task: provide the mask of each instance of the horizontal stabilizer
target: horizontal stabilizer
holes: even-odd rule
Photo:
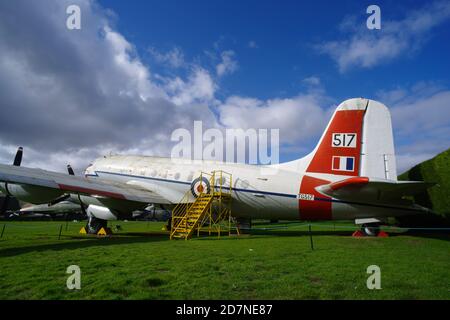
[[[382,202],[400,200],[405,196],[411,196],[425,191],[436,183],[429,183],[417,181],[401,181],[374,179],[370,179],[367,177],[353,177],[347,179],[316,187],[317,191],[327,196],[341,200],[352,201],[371,201]]]

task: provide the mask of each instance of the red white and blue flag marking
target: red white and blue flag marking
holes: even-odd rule
[[[338,156],[334,156],[332,160],[332,170],[339,171],[349,171],[353,172],[354,168],[355,158],[353,157]]]

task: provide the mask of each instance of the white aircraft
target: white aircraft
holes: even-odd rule
[[[180,201],[187,191],[193,191],[189,201],[194,201],[201,191],[210,188],[208,179],[199,177],[201,172],[210,172],[214,170],[222,170],[232,174],[232,215],[242,221],[253,219],[288,220],[355,220],[368,235],[376,234],[378,226],[385,218],[426,212],[430,210],[414,204],[403,197],[423,191],[432,185],[421,182],[398,182],[390,113],[382,103],[368,99],[356,98],[344,101],[336,109],[317,146],[309,155],[294,161],[268,166],[200,160],[161,158],[157,157],[116,155],[103,157],[96,160],[85,170],[85,177],[81,177],[36,169],[20,167],[21,151],[16,156],[15,165],[0,165],[0,189],[9,195],[30,203],[53,203],[70,198],[86,206],[89,219],[88,228],[90,232],[95,232],[109,220],[127,218],[132,211],[155,205],[172,208]]]

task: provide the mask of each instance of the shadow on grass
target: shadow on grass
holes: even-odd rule
[[[283,236],[287,236],[291,237],[296,236],[310,236],[310,232],[309,231],[295,231],[291,230],[287,231],[279,230],[252,230],[251,229],[250,234],[255,235],[260,235]],[[354,231],[348,231],[336,230],[338,231],[330,230],[324,230],[316,231],[312,230],[311,233],[312,236],[351,236],[353,232]]]
[[[425,230],[410,230],[401,233],[395,232],[391,232],[387,231],[389,237],[414,236],[413,237],[429,238],[447,241],[450,241],[450,233],[443,231],[439,230],[435,231]],[[270,230],[251,230],[250,235],[260,235],[283,236],[304,236],[308,236],[310,235],[309,231],[292,231]],[[343,236],[348,237],[352,236],[354,231],[336,230],[322,230],[314,231],[314,229],[311,233],[313,237],[318,236]]]
[[[52,243],[50,244],[34,245],[22,247],[1,249],[0,252],[0,257],[8,257],[15,256],[32,252],[39,252],[51,250],[55,251],[66,250],[73,250],[99,246],[109,246],[129,244],[162,241],[169,241],[167,234],[155,233],[124,233],[116,235],[110,237],[98,238],[94,236],[62,236],[61,242]],[[67,239],[71,239],[74,241],[67,241]]]
[[[438,230],[436,231],[432,231],[428,230],[424,231],[418,230],[411,230],[404,232],[400,233],[396,232],[391,232],[387,231],[390,238],[395,237],[409,236],[421,238],[438,239],[436,240],[450,241],[450,233],[443,231]],[[252,234],[257,235],[262,235],[285,236],[309,236],[309,231],[267,231],[263,232],[259,231],[257,232],[252,232]],[[353,232],[354,231],[339,231],[311,231],[313,237],[318,236],[340,236],[351,237]]]
[[[211,236],[208,236],[208,232],[201,232],[199,239],[205,240],[209,239],[214,240],[231,239],[250,238],[253,236],[265,236],[288,237],[309,237],[310,235],[309,231],[279,230],[256,230],[248,230],[244,233],[241,233],[239,236],[234,234],[232,236],[228,236],[228,233],[224,232],[221,235],[219,239],[216,233],[212,233]],[[312,231],[311,234],[313,237],[318,236],[344,236],[348,237],[352,235],[353,231],[341,231],[343,230],[335,231],[323,231]],[[195,234],[192,238],[196,238]]]
[[[229,237],[227,233],[222,233],[220,238],[217,237],[217,233],[213,233],[210,237],[207,232],[201,232],[199,239],[204,240],[217,240],[230,239],[230,240],[242,238],[250,238],[253,236],[265,236],[288,237],[309,237],[310,235],[309,231],[305,230],[257,230],[253,229],[247,231],[239,236],[234,235]],[[390,238],[394,237],[409,236],[415,237],[437,239],[439,240],[450,241],[450,234],[443,231],[424,231],[410,230],[408,231],[399,233],[397,232],[387,232]],[[355,230],[313,230],[311,233],[312,237],[324,236],[351,237],[354,231]]]
[[[402,234],[414,237],[426,238],[435,239],[439,240],[450,241],[450,233],[448,232],[446,233],[442,231],[432,231],[424,230],[426,231],[418,230],[409,230]]]
[[[23,246],[15,248],[10,248],[0,249],[0,257],[10,257],[33,252],[41,252],[51,250],[55,251],[66,250],[73,250],[99,246],[109,246],[162,241],[169,241],[168,233],[158,233],[128,232],[114,235],[110,237],[100,238],[93,236],[70,236],[64,235],[60,241],[55,243],[38,245]],[[229,236],[223,232],[219,239],[215,233],[208,237],[208,232],[201,232],[198,240],[230,240],[251,238],[253,236],[299,237],[310,237],[309,231],[277,230],[252,230],[239,236]],[[402,236],[406,235],[411,236],[437,239],[446,241],[450,241],[450,234],[441,232],[429,232],[410,231],[403,233],[389,233],[390,237]],[[346,231],[340,230],[336,231],[330,230],[322,230],[320,231],[312,231],[311,234],[313,238],[317,236],[339,236],[350,237],[353,231]]]

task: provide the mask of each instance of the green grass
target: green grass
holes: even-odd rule
[[[162,223],[130,222],[118,222],[124,229],[110,238],[82,237],[77,234],[83,223],[70,223],[67,231],[63,227],[63,236],[58,240],[60,222],[7,222],[4,237],[0,240],[0,299],[450,299],[450,236],[416,237],[398,234],[387,238],[355,238],[339,224],[335,232],[326,225],[313,225],[313,236],[315,251],[311,250],[306,226],[292,224],[286,229],[260,231],[240,237],[224,237],[219,240],[213,237],[194,238],[189,241],[169,241],[167,234],[161,231]],[[70,291],[66,287],[66,268],[73,264],[79,265],[82,273],[81,290]],[[367,267],[374,264],[381,268],[381,290],[370,290],[366,289]]]

